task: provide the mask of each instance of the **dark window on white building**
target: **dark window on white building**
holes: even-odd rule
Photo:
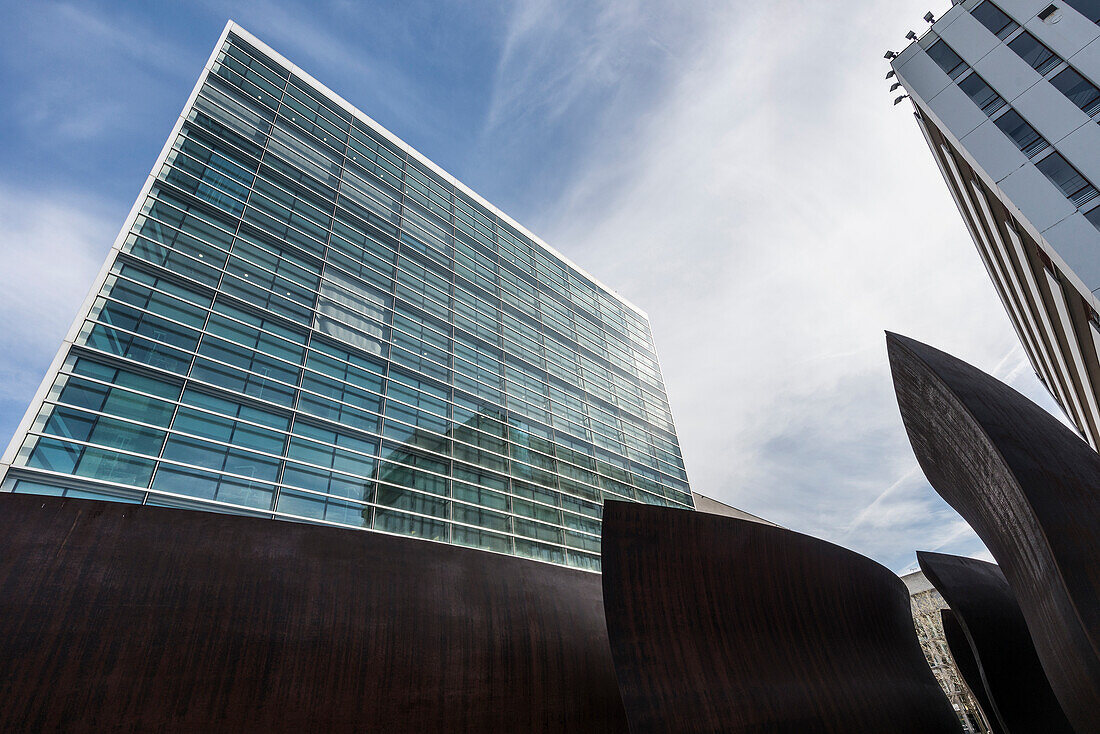
[[[994,124],[1013,140],[1024,154],[1031,157],[1047,148],[1049,144],[1042,136],[1013,109],[1009,110],[995,120]]]
[[[1067,68],[1051,79],[1051,84],[1060,91],[1069,99],[1086,113],[1090,115],[1100,109],[1100,89],[1082,76],[1072,68]]]
[[[985,0],[971,11],[971,15],[995,35],[1002,40],[1012,33],[1019,26],[1007,15],[989,0]]]
[[[1061,59],[1025,30],[1007,45],[1026,62],[1041,74],[1045,74],[1060,63]]]
[[[1097,196],[1099,192],[1059,153],[1055,151],[1036,163],[1036,167],[1053,183],[1078,207],[1091,200]]]
[[[972,73],[960,82],[959,86],[974,102],[986,114],[991,116],[995,112],[1004,106],[1005,102],[977,73]]]
[[[968,67],[958,55],[943,41],[939,40],[927,49],[927,53],[947,75],[953,79],[958,78]]]
[[[1065,4],[1073,8],[1095,23],[1100,24],[1100,0],[1065,0]]]

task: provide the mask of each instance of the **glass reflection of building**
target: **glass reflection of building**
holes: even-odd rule
[[[600,506],[605,495],[690,508],[692,501],[646,317],[232,22],[228,25],[89,296],[0,465],[4,490],[173,506],[335,524],[424,537],[585,568],[598,568]]]

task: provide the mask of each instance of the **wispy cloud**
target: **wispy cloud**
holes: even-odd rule
[[[862,510],[842,532],[841,537],[851,536],[854,531],[868,523],[888,528],[896,524],[900,521],[908,523],[919,517],[925,510],[917,503],[910,504],[904,512],[899,512],[897,507],[888,507],[890,499],[913,485],[920,485],[923,477],[915,460],[913,465]]]
[[[892,394],[882,331],[888,328],[927,341],[999,374],[1048,406],[1052,404],[1033,377],[915,124],[903,108],[892,108],[883,83],[882,51],[927,9],[914,3],[848,5],[778,2],[711,14],[706,38],[679,40],[684,56],[674,83],[649,110],[626,144],[587,165],[536,230],[650,312],[693,488],[784,525],[843,543],[898,569],[909,563],[915,548],[938,548],[970,554],[982,545],[919,475]],[[623,128],[613,120],[596,134],[611,140]]]
[[[89,4],[39,3],[21,8],[10,20],[21,30],[17,44],[9,43],[3,57],[9,68],[19,70],[21,84],[14,91],[16,102],[10,109],[24,128],[55,143],[78,145],[101,137],[112,128],[135,126],[141,119],[128,114],[135,90],[154,97],[164,86],[164,80],[194,78],[183,62],[189,55],[171,36],[132,18],[121,8],[104,11]],[[89,77],[95,78],[98,84],[88,84]]]
[[[670,46],[665,39],[682,40],[692,34],[712,3],[695,3],[689,8],[674,4],[664,5],[643,0],[619,0],[602,4],[575,1],[520,0],[513,4],[498,62],[485,124],[487,134],[504,125],[527,124],[534,117],[543,125],[551,125],[580,106],[610,111],[620,98],[635,91],[634,79],[645,75],[650,85],[660,85],[663,75],[678,64],[683,48]]]
[[[186,58],[187,54],[170,33],[162,33],[130,18],[120,19],[118,13],[98,13],[87,5],[70,3],[58,3],[52,6],[52,17],[47,20],[56,27],[63,27],[65,37],[70,44],[95,45],[103,52],[114,51],[134,62],[157,69],[168,75],[187,74],[181,70],[181,60]]]
[[[418,92],[424,86],[369,44],[347,41],[345,35],[355,36],[355,29],[385,21],[386,16],[370,5],[346,3],[307,5],[269,0],[247,0],[234,4],[234,18],[246,28],[325,83],[326,78],[335,77],[338,69],[340,78],[355,81],[352,89],[333,89],[339,94],[353,97],[369,89],[372,98],[386,105],[390,113],[400,114],[404,124],[415,124],[438,114]],[[225,3],[208,1],[204,4],[215,12],[225,12]],[[340,26],[333,25],[334,18],[341,22]]]
[[[45,369],[60,345],[102,262],[120,224],[99,213],[102,208],[99,203],[86,197],[72,194],[57,197],[28,195],[9,185],[0,185],[0,301],[0,380],[0,441],[6,441],[41,380]]]
[[[542,116],[552,123],[584,96],[610,85],[616,76],[612,67],[623,60],[616,56],[636,33],[641,23],[637,1],[593,5],[583,9],[571,3],[562,4],[544,0],[520,0],[514,6],[498,63],[491,102],[486,118],[487,128],[492,129],[503,122],[524,116]]]

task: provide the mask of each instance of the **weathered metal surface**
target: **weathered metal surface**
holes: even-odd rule
[[[978,705],[985,724],[989,727],[991,734],[1007,734],[1000,726],[996,719],[990,712],[992,708],[978,665],[962,627],[951,609],[940,609],[941,626],[953,661],[965,685],[973,696]]]
[[[1051,688],[1035,650],[1024,618],[1005,576],[996,565],[979,560],[937,553],[918,552],[917,557],[922,571],[944,598],[961,628],[973,659],[979,669],[979,679],[984,685],[988,706],[982,704],[983,712],[1005,734],[1024,734],[1040,731],[1046,734],[1073,734],[1073,730]]]
[[[893,734],[960,733],[961,726],[929,668],[917,641],[906,588],[897,576],[869,559],[818,539],[750,521],[631,503],[606,502],[603,521],[603,584],[609,639],[631,732],[708,732],[792,734],[889,732]]]
[[[966,519],[991,551],[1012,588],[1051,686],[1078,733],[1100,731],[1100,565],[1096,553],[1100,536],[1100,456],[1063,424],[1011,388],[956,358],[906,337],[887,333],[888,352],[901,414],[917,459],[934,489]]]
[[[417,732],[626,732],[626,724],[605,631],[600,576],[496,554],[372,533],[207,513],[0,493],[0,661],[0,731],[324,731]]]

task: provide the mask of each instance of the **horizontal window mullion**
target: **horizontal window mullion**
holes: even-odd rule
[[[189,305],[197,306],[211,315],[216,315],[251,329],[255,329],[261,333],[274,337],[280,341],[300,347],[304,347],[304,343],[296,342],[286,337],[256,325],[250,324],[222,311],[217,309],[218,301],[210,305],[205,305],[184,299],[175,294],[168,293],[155,287],[144,284],[118,273],[117,278],[147,288],[152,292],[169,297],[176,298]],[[101,294],[99,298],[139,310],[201,334],[211,334],[217,337],[232,341],[215,333],[210,332],[207,325],[201,326],[189,325],[150,310],[146,307],[138,307],[121,300],[109,294]],[[238,342],[232,342],[249,349],[257,349],[257,347],[248,347]],[[117,328],[110,324],[99,322],[112,327]],[[205,321],[208,325],[209,318]]]
[[[166,348],[169,350],[189,355],[193,358],[194,353],[177,345],[162,341],[151,336],[139,333],[99,319],[89,318],[85,320],[85,324],[97,325],[116,332],[145,340],[149,342]],[[189,326],[188,330],[193,330]],[[95,347],[89,347],[95,349]]]
[[[141,216],[148,220],[155,221],[162,226],[192,237],[212,246],[227,252],[219,245],[214,245],[204,238],[190,231],[183,230],[178,226],[167,222],[153,213],[153,206],[143,207]],[[146,201],[178,212],[185,217],[194,216],[191,212],[182,209],[178,206],[160,197],[161,190],[154,187]],[[231,230],[203,219],[204,223],[219,232],[224,233],[230,242],[236,237],[236,229]],[[141,232],[132,228],[131,233],[143,236]],[[175,194],[169,190],[168,194]]]
[[[127,449],[66,437],[50,434],[35,430],[29,430],[26,435],[38,439],[44,438],[86,448],[92,448],[111,452],[134,458],[145,460],[158,461],[158,456],[145,454]],[[74,474],[69,474],[66,476],[81,476]],[[29,469],[40,469],[37,467],[29,467]],[[161,431],[165,431],[164,427],[159,429]],[[115,416],[110,416],[113,420]]]
[[[288,82],[289,76],[289,71],[272,65],[266,57],[255,55],[242,45],[243,41],[237,38],[236,35],[231,33],[228,38],[230,45],[248,58],[256,62],[277,78],[281,80],[284,86]]]
[[[266,141],[277,113],[274,109],[260,103],[271,115],[271,119],[263,118],[267,131],[257,126],[253,121],[244,118],[218,101],[214,92],[227,97],[237,104],[243,104],[217,85],[207,83],[200,91],[198,98],[203,103],[215,108],[221,113],[235,120],[246,129],[233,131],[247,139],[250,134],[258,139],[253,141],[260,146],[259,137]],[[197,102],[187,120],[196,125],[193,117],[196,113],[211,116]],[[230,81],[220,78],[221,82],[233,92],[239,92],[241,97],[247,97],[246,93]],[[220,120],[218,124],[226,124]]]
[[[232,216],[238,216],[246,204],[245,200],[219,186],[215,182],[200,178],[181,168],[170,168],[165,166],[157,176],[157,180],[163,184],[179,188],[183,188],[171,180],[167,176],[174,174],[194,181],[215,190],[241,205]],[[211,205],[220,208],[218,204],[202,197],[194,192],[187,192],[194,196],[199,198]],[[246,199],[249,192],[245,192]]]
[[[42,402],[43,410],[47,407],[60,407],[77,411],[100,418],[106,418],[124,423],[167,433],[169,430],[168,426],[144,422],[133,417],[116,413],[111,413],[75,404],[65,402],[59,398],[54,400],[47,400]],[[168,405],[179,405],[173,401],[140,393],[134,393],[146,397],[151,397]],[[55,434],[46,434],[44,426],[40,431],[45,435],[66,440],[71,439]],[[108,383],[98,383],[105,384],[117,390],[121,387]],[[80,375],[75,375],[80,379],[87,379]],[[44,413],[40,412],[39,417],[43,417]]]
[[[171,292],[159,287],[161,282],[175,283],[175,277],[164,278],[153,276],[158,282],[156,286],[141,281],[129,274],[135,271],[145,273],[140,267],[131,265],[124,261],[121,268],[113,269],[107,282],[96,298],[109,301],[153,315],[172,323],[182,326],[189,330],[202,330],[202,325],[190,324],[172,318],[150,308],[154,293],[170,303],[175,302],[198,311],[195,315],[205,321],[205,312],[210,310],[209,302],[192,300],[189,296],[203,298],[202,294],[187,290],[187,295]],[[138,305],[123,299],[114,292],[120,283],[139,289],[148,290],[149,294],[145,305]],[[211,286],[195,282],[201,290],[213,293]],[[184,276],[185,281],[192,281]],[[213,302],[213,295],[208,298]],[[170,271],[171,276],[177,275]]]
[[[293,136],[300,135],[303,143],[322,156],[331,163],[343,170],[346,146],[342,146],[344,150],[339,150],[330,142],[325,141],[319,138],[312,132],[304,128],[296,119],[285,114],[286,104],[284,99],[277,113],[274,127],[279,127],[279,122],[283,122],[282,131]]]
[[[280,218],[281,223],[308,237],[319,244],[319,248],[322,252],[327,244],[327,233],[331,231],[331,223],[325,227],[320,220],[314,219],[305,215],[302,209],[294,208],[269,196],[266,192],[253,187],[248,205],[255,207],[257,198],[275,205],[275,209],[260,209],[269,215],[274,216],[271,212],[280,209],[284,209],[291,214],[295,214],[316,225],[326,233],[324,240],[319,239],[316,234],[306,233],[294,224],[289,218],[284,221]],[[296,198],[296,202],[302,201]]]

